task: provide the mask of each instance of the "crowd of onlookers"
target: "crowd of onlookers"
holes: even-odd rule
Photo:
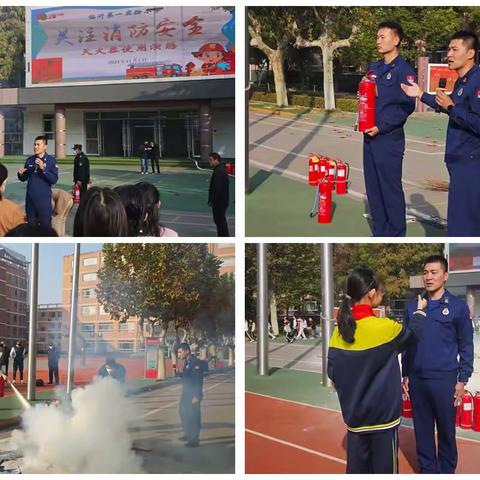
[[[317,328],[316,323],[310,316],[307,320],[298,315],[294,315],[290,318],[288,315],[283,318],[282,332],[286,342],[291,343],[296,340],[305,340],[309,338],[317,338]],[[253,342],[257,339],[256,330],[256,325],[255,321],[249,320],[245,320],[245,338],[251,342]],[[271,339],[277,338],[273,331],[271,324],[269,320],[268,327],[268,334]]]

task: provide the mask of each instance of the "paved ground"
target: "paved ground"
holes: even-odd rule
[[[161,197],[161,218],[162,224],[173,229],[178,232],[180,236],[216,236],[216,229],[212,216],[210,207],[207,205],[209,184],[211,169],[197,170],[192,164],[188,168],[175,166],[161,167],[161,174],[150,174],[144,177],[140,174],[137,166],[129,163],[123,165],[93,164],[91,168],[91,174],[93,185],[103,187],[113,187],[124,184],[134,184],[143,180],[151,182],[159,189]],[[10,174],[6,197],[24,206],[26,185],[18,180],[15,173],[18,168],[16,163],[8,162],[8,156],[6,164]],[[56,187],[70,192],[72,188],[73,166],[62,163],[59,167],[60,176]],[[227,218],[231,235],[235,233],[235,184],[234,177],[230,177],[230,206],[227,212]],[[73,232],[73,222],[77,207],[74,207],[68,217],[66,230],[67,236],[71,236]]]
[[[333,235],[360,236],[369,230],[367,220],[362,216],[368,211],[365,200],[362,159],[362,134],[351,130],[355,115],[346,113],[321,114],[316,112],[300,115],[280,115],[253,107],[250,112],[250,162],[251,192],[246,201],[247,235],[291,235],[290,230],[294,230],[296,236],[311,236],[316,229],[316,235],[328,236]],[[433,113],[417,114],[408,120],[406,130],[407,137],[403,171],[403,181],[409,213],[419,213],[422,217],[439,219],[443,223],[446,217],[447,193],[432,190],[428,187],[427,180],[448,181],[448,174],[443,162],[446,119]],[[317,226],[315,218],[308,222],[308,214],[312,209],[314,190],[308,186],[308,155],[312,152],[327,155],[332,158],[347,161],[350,166],[350,183],[348,197],[334,196],[335,209],[333,217],[342,217],[335,225]],[[426,225],[422,232],[409,228],[408,236],[422,235],[437,236],[442,234],[442,230]],[[299,218],[305,219],[301,224]],[[291,184],[297,182],[297,187]]]
[[[181,434],[178,412],[181,386],[178,380],[159,388],[129,397],[132,415],[132,426],[130,430],[135,452],[142,457],[143,470],[147,473],[168,473],[172,474],[183,473],[234,473],[235,453],[235,412],[235,371],[231,370],[223,373],[212,373],[205,378],[204,397],[202,408],[202,429],[200,439],[200,446],[196,449],[188,449],[177,439]],[[6,430],[0,433],[0,456],[11,451],[10,440],[11,430]],[[21,466],[21,458],[15,462]]]

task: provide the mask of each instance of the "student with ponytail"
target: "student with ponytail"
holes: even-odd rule
[[[421,335],[425,318],[426,300],[419,295],[416,310],[408,328],[390,319],[375,316],[373,310],[380,305],[384,294],[384,285],[370,269],[357,268],[348,276],[346,294],[340,306],[338,314],[338,324],[331,337],[328,358],[328,375],[335,385],[339,399],[343,417],[347,430],[347,473],[398,473],[398,427],[400,423],[402,402],[401,377],[398,356],[407,346],[418,341]]]

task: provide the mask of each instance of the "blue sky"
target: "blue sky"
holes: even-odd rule
[[[50,243],[48,244],[40,244],[39,253],[39,303],[61,303],[62,299],[63,263],[63,256],[73,254],[74,243],[66,244]],[[20,244],[10,243],[3,243],[2,245],[25,256],[29,262],[31,259],[31,244],[25,243]],[[81,244],[81,253],[101,250],[103,244]]]

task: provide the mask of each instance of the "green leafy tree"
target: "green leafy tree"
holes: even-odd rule
[[[0,83],[4,86],[12,86],[19,87],[23,82],[25,67],[24,61],[25,41],[25,7],[19,6],[6,6],[0,8],[0,23],[2,27],[0,30]]]
[[[219,274],[221,261],[210,253],[205,244],[105,244],[103,249],[104,255],[104,262],[99,272],[99,283],[97,289],[97,296],[105,311],[111,315],[115,321],[124,322],[133,317],[137,317],[140,329],[147,321],[153,330],[156,325],[160,331],[160,342],[162,346],[167,328],[183,329],[187,332],[192,332],[194,328],[207,332],[215,330],[212,326],[212,318],[222,310],[224,305],[227,310],[233,300],[225,295],[232,295],[232,288],[218,289],[223,284]]]

